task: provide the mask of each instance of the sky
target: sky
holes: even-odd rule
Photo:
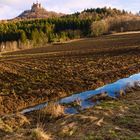
[[[120,9],[124,9],[128,11],[131,11],[135,13],[139,11],[140,11],[140,0],[38,0],[43,6],[43,7],[49,11],[54,11],[64,13],[68,13],[66,14],[73,13],[79,11],[81,11],[88,8],[106,7],[111,7]],[[8,19],[13,18],[17,16],[22,12],[25,10],[31,9],[31,6],[33,2],[36,2],[36,0],[0,0],[0,20],[3,19]]]

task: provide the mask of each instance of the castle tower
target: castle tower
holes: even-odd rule
[[[31,12],[32,10],[33,12],[41,8],[41,3],[39,3],[38,0],[35,4],[34,2],[31,8]]]

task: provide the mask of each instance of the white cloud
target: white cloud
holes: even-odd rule
[[[0,3],[0,12],[1,10],[0,15],[0,19],[9,19],[15,17],[17,14],[18,16],[19,11],[15,9],[14,9],[11,7],[7,5],[1,5]]]

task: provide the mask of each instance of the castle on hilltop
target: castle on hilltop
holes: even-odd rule
[[[39,4],[38,0],[36,3],[35,1],[32,5],[30,10],[26,10],[23,12],[17,17],[15,18],[18,19],[26,19],[41,18],[49,18],[56,17],[60,17],[65,14],[60,13],[57,13],[52,11],[48,11],[44,8],[43,7],[41,4],[40,2]]]
[[[33,12],[39,9],[42,9],[41,3],[39,3],[38,0],[35,4],[34,2],[31,8],[32,13]]]

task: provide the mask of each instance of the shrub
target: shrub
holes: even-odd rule
[[[64,115],[65,114],[64,111],[64,107],[59,104],[51,102],[49,103],[48,103],[47,107],[46,107],[38,112],[40,113],[38,114],[42,115],[39,117],[43,117],[41,116],[46,117],[44,116],[49,115],[52,117],[56,118]]]
[[[135,31],[140,30],[140,17],[133,16],[129,15],[130,16],[122,16],[110,17],[105,20],[106,23],[108,23],[109,32],[120,32],[131,31]]]
[[[25,43],[27,41],[27,37],[25,32],[22,30],[20,32],[20,39],[22,43]]]
[[[99,21],[93,22],[92,26],[91,24],[92,35],[97,37],[104,34],[108,32],[108,23],[104,20]]]
[[[38,128],[33,129],[31,132],[31,134],[30,138],[33,140],[50,140],[51,139],[49,134],[48,134],[44,131],[43,127],[39,126],[36,127]]]

